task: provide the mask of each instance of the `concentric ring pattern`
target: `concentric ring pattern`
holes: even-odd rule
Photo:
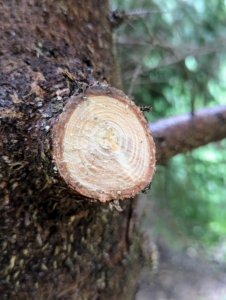
[[[147,180],[147,174],[149,170],[151,157],[150,144],[150,137],[144,129],[142,124],[132,108],[134,103],[129,104],[114,98],[106,96],[90,96],[78,105],[72,113],[65,127],[62,150],[62,158],[70,175],[80,188],[87,191],[86,195],[92,197],[97,191],[101,196],[99,197],[101,201],[111,200],[109,198],[120,199],[123,191],[131,190],[131,197],[141,189]]]

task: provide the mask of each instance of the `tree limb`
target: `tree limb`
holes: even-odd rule
[[[196,111],[194,116],[186,114],[164,118],[148,124],[152,131],[156,146],[156,158],[158,164],[164,164],[171,157],[179,153],[184,153],[206,144],[226,138],[226,106],[217,106],[213,107],[207,107]]]

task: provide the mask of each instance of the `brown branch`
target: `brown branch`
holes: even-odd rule
[[[217,106],[213,107],[208,107],[196,111],[194,116],[186,114],[161,119],[153,123],[149,123],[149,127],[151,128],[156,145],[156,156],[158,164],[164,164],[168,159],[177,154],[187,152],[205,144],[226,138],[226,106]]]

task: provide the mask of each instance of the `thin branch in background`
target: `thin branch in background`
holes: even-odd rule
[[[190,93],[191,95],[191,115],[195,115],[194,114],[195,96],[194,85],[189,72],[185,65],[184,60],[180,60],[174,48],[166,44],[161,41],[155,36],[154,35],[150,27],[148,22],[143,18],[142,20],[147,30],[150,37],[150,42],[151,42],[155,45],[157,45],[165,50],[166,50],[172,54],[172,56],[176,58],[184,74],[186,79],[192,83],[192,88]]]
[[[130,38],[123,36],[118,36],[116,40],[116,43],[122,45],[126,45],[126,46],[130,45],[132,46],[137,45],[146,46],[150,44],[150,42],[148,40],[137,38],[130,37]]]
[[[140,73],[141,75],[142,65],[143,67],[143,62],[141,59],[139,63],[138,63],[136,68],[133,73],[132,78],[128,91],[128,95],[131,96],[134,88],[134,86],[139,75]]]
[[[137,65],[136,69],[134,70],[132,78],[128,91],[128,95],[131,96],[138,77],[142,72],[143,62],[143,57],[144,57],[150,53],[152,51],[153,47],[149,47],[145,54],[141,57],[140,56],[139,63]]]
[[[193,57],[203,56],[208,54],[220,52],[224,52],[226,49],[226,45],[225,41],[226,37],[222,37],[221,39],[218,39],[210,43],[205,44],[204,46],[197,47],[190,47],[190,50],[184,53],[180,54],[177,53],[177,57],[172,57],[167,58],[157,66],[150,68],[149,68],[145,71],[150,71],[164,67],[174,64],[179,63],[179,62],[184,60],[185,59],[189,56],[195,56]],[[175,52],[182,49],[186,47],[182,44],[183,45],[178,45],[177,48],[172,46],[172,47],[167,46],[172,49],[174,49]]]
[[[169,45],[165,43],[163,43],[165,48],[169,48],[174,49],[174,53],[177,53],[177,57],[171,57],[173,56],[166,57],[164,58],[166,59],[156,66],[149,68],[148,68],[144,71],[151,71],[174,64],[175,64],[183,60],[189,56],[192,56],[197,57],[207,55],[212,53],[216,53],[225,52],[226,48],[226,42],[225,44],[226,36],[222,36],[222,37],[213,41],[202,46],[193,45],[189,45],[185,44],[185,43],[174,46],[175,45]],[[122,37],[117,37],[116,42],[116,43],[124,45],[135,45],[146,46],[150,44],[150,40],[148,40],[136,38],[121,36]]]
[[[157,14],[170,13],[170,11],[164,12],[159,10],[155,10],[145,9],[140,8],[138,9],[132,10],[127,12],[126,14],[131,18],[135,17],[139,17],[140,18],[142,16],[152,14]]]
[[[110,12],[109,18],[113,27],[117,27],[129,20],[136,20],[141,18],[139,17],[146,15],[155,14],[170,13],[168,12],[163,12],[159,10],[140,9],[136,9],[136,10],[127,11],[123,11],[115,10]]]

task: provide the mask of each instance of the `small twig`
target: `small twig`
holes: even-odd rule
[[[150,112],[152,109],[152,107],[150,106],[140,106],[140,110],[144,112]]]
[[[126,11],[128,12],[115,10],[111,12],[110,13],[109,18],[111,23],[113,27],[117,27],[121,25],[123,23],[128,20],[134,20],[138,19],[142,16],[149,14],[161,14],[164,12],[157,10],[139,9],[137,9],[133,11]]]
[[[128,95],[131,96],[137,79],[138,77],[142,72],[141,72],[143,65],[143,57],[144,57],[152,51],[153,47],[149,48],[148,47],[148,51],[146,51],[144,55],[140,58],[140,61],[137,66],[133,74],[132,78],[131,83],[128,90]]]

